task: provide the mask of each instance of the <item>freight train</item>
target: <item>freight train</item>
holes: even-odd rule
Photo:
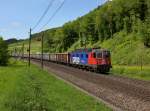
[[[110,68],[112,67],[111,62],[111,56],[110,51],[106,50],[107,49],[95,48],[89,48],[85,49],[78,49],[74,51],[67,53],[44,53],[43,55],[43,59],[44,61],[48,61],[57,63],[62,64],[79,68],[84,69],[91,71],[97,72],[101,72],[105,73],[109,72]],[[31,54],[31,59],[34,59],[41,60],[42,54]],[[24,58],[28,58],[28,54],[24,54]]]

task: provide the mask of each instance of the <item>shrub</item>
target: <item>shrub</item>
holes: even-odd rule
[[[8,46],[6,42],[1,38],[3,37],[0,37],[0,65],[3,66],[7,65],[9,56],[8,53]]]

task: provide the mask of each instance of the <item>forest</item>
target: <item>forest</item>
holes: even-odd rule
[[[68,50],[72,45],[78,41],[80,41],[80,47],[84,47],[86,43],[87,44],[93,44],[99,41],[103,42],[104,41],[114,37],[115,34],[122,31],[128,35],[128,34],[133,33],[140,35],[141,39],[141,40],[146,47],[150,47],[150,0],[114,0],[112,1],[106,2],[106,3],[98,7],[97,8],[86,15],[78,18],[76,20],[68,22],[61,27],[51,29],[44,31],[45,38],[44,39],[45,44],[44,48],[45,52],[63,52],[68,51]],[[33,38],[40,42],[42,34],[43,33],[38,33],[33,35]]]

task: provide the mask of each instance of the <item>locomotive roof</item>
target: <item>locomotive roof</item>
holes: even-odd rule
[[[93,52],[98,52],[103,51],[107,51],[109,50],[98,48],[88,48],[84,49],[77,49],[71,53],[75,53],[88,52],[86,53]]]
[[[85,52],[91,52],[92,50],[92,48],[87,48],[85,49],[77,49],[74,51],[72,51],[76,53]]]

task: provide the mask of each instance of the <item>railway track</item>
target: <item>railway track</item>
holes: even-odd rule
[[[58,64],[45,61],[44,64],[46,70],[53,73],[57,76],[73,84],[91,94],[98,98],[99,98],[107,103],[111,108],[115,110],[130,111],[150,111],[150,82],[146,81],[139,80],[126,78],[127,77],[123,77],[108,75],[103,75],[85,71],[71,67],[66,66]],[[37,65],[40,65],[40,61],[36,60],[32,60],[32,64],[33,63]]]

